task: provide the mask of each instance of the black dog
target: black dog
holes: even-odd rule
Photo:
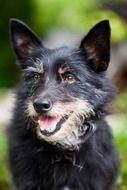
[[[10,26],[11,28],[11,37],[12,45],[16,54],[17,60],[22,72],[21,82],[16,91],[16,102],[13,119],[9,128],[9,152],[10,166],[14,183],[17,190],[109,190],[113,188],[116,178],[119,166],[119,161],[118,156],[113,144],[109,128],[105,122],[104,118],[107,113],[107,104],[113,99],[112,87],[104,75],[110,59],[110,29],[109,22],[105,20],[95,25],[81,42],[80,46],[76,48],[68,47],[63,47],[55,49],[50,49],[46,48],[38,37],[23,23],[12,18]]]

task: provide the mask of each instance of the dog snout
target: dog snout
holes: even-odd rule
[[[35,100],[33,104],[34,108],[35,108],[36,112],[40,113],[45,112],[49,112],[52,108],[52,101],[48,98],[46,98],[40,99],[39,98]]]

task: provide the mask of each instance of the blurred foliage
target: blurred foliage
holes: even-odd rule
[[[127,93],[126,92],[122,92],[124,93],[120,94],[118,100],[117,98],[117,102],[116,100],[114,106],[115,104],[115,108],[116,106],[118,110],[126,114],[127,117]]]
[[[11,182],[8,168],[7,163],[8,163],[7,160],[7,144],[4,131],[1,129],[0,130],[0,190],[4,190],[9,189],[9,186]]]
[[[8,28],[10,18],[15,17],[23,20],[29,23],[30,24],[32,8],[31,2],[30,0],[22,1],[15,0],[11,1],[4,0],[0,0],[0,5],[1,9],[0,14],[0,87],[5,87],[5,86],[9,87],[13,85],[14,85],[18,78],[18,70],[15,64],[14,65],[15,59],[11,50],[10,44],[9,41],[9,26]]]
[[[113,118],[113,126],[114,124],[113,130],[114,128],[113,133],[115,137],[115,141],[120,153],[121,165],[121,174],[119,178],[119,186],[118,190],[126,190],[127,188],[127,100],[127,92],[121,93],[114,103],[114,107],[117,108],[118,112],[118,117],[116,118],[116,122]]]
[[[112,29],[112,41],[120,41],[126,39],[127,35],[127,27],[126,23],[119,18],[116,14],[111,11],[107,11],[102,9],[102,5],[103,1],[99,0],[94,0],[96,1],[90,0],[86,1],[82,0],[75,1],[71,0],[70,1],[66,0],[32,0],[20,1],[16,0],[10,1],[4,0],[0,0],[0,5],[1,9],[0,14],[0,50],[1,54],[0,59],[0,87],[12,87],[16,82],[19,76],[19,72],[16,66],[15,62],[15,58],[11,50],[9,41],[9,37],[8,26],[9,18],[15,17],[24,21],[34,29],[38,34],[44,38],[48,32],[54,28],[61,28],[61,30],[65,28],[70,31],[75,31],[80,33],[84,33],[88,31],[93,25],[103,19],[109,19],[111,23]],[[117,0],[116,2],[122,2]]]
[[[94,0],[96,1],[90,0],[86,1],[82,0],[76,1],[60,0],[62,1],[56,0],[37,0],[32,2],[34,2],[35,9],[34,14],[35,14],[34,18],[35,18],[34,22],[36,26],[42,29],[40,35],[43,33],[44,36],[52,27],[65,28],[69,30],[74,30],[81,33],[82,32],[87,32],[92,26],[93,25],[101,20],[105,19],[109,19],[111,23],[112,27],[112,37],[113,41],[118,41],[126,39],[127,35],[127,26],[116,14],[111,11],[107,11],[102,8],[102,0]]]

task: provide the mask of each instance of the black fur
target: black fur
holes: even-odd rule
[[[72,190],[111,190],[114,186],[118,172],[119,164],[118,156],[113,144],[111,134],[108,126],[104,118],[106,114],[106,105],[113,99],[112,87],[107,79],[106,79],[104,71],[107,69],[110,57],[110,30],[108,21],[102,21],[94,27],[82,41],[79,48],[63,47],[51,50],[46,48],[39,39],[28,27],[18,20],[12,19],[11,22],[11,34],[12,44],[16,53],[18,63],[22,71],[22,76],[21,81],[16,90],[16,100],[13,118],[9,127],[9,153],[10,167],[14,183],[17,190],[63,190],[68,188]],[[83,116],[83,123],[81,127],[83,128],[87,125],[87,131],[80,137],[86,140],[78,146],[78,149],[72,149],[59,145],[59,146],[49,143],[44,140],[39,140],[36,133],[36,125],[26,112],[26,106],[30,98],[33,102],[41,95],[41,102],[46,97],[50,98],[54,105],[57,101],[64,103],[71,102],[73,98],[81,99],[88,102],[92,107],[94,114],[90,113],[88,117]],[[73,84],[64,83],[62,78],[57,74],[58,67],[64,64],[71,69],[65,75],[73,77],[75,81]],[[30,70],[30,67],[36,68],[37,60],[41,60],[45,71],[44,73],[39,74],[39,81],[34,78],[37,73]],[[97,129],[89,130],[92,125]]]

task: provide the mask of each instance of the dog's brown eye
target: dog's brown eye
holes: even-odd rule
[[[65,83],[71,84],[75,82],[75,77],[71,74],[63,74],[63,76],[62,77]]]
[[[37,81],[40,79],[40,75],[39,74],[35,74],[33,77],[34,80]]]

